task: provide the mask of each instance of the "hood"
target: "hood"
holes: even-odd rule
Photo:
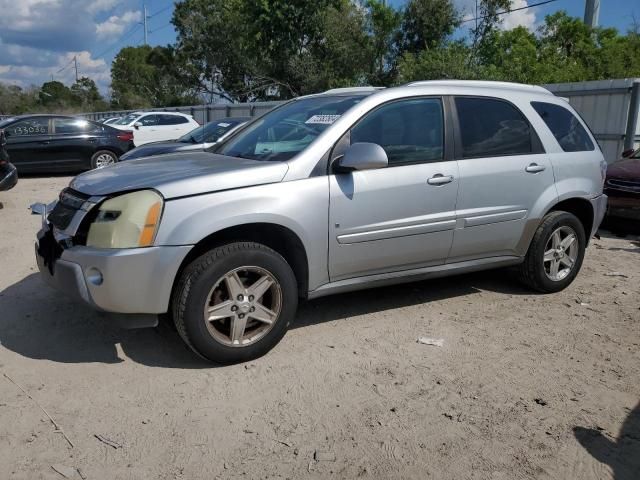
[[[607,179],[612,178],[628,180],[640,180],[640,159],[625,159],[608,166],[607,171]]]
[[[184,154],[171,154],[160,157],[148,157],[116,164],[105,168],[89,171],[75,177],[69,186],[78,192],[97,196],[148,188],[152,188],[160,192],[165,199],[194,195],[223,190],[279,182],[283,179],[288,169],[287,163],[260,161],[218,155],[206,152],[197,152]]]
[[[155,142],[144,144],[127,152],[120,157],[122,161],[167,153],[183,151],[203,150],[203,143],[198,144],[170,141],[163,141],[161,142]]]

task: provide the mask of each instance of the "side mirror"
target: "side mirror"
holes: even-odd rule
[[[144,125],[140,122],[135,122],[134,125],[133,125],[135,129],[139,129],[139,128]]]
[[[627,158],[631,156],[635,151],[634,149],[627,149],[622,152],[622,158]]]
[[[366,143],[355,143],[348,148],[342,157],[337,162],[338,171],[343,172],[358,170],[364,170],[384,168],[388,167],[388,158],[386,153],[380,145],[373,143]]]

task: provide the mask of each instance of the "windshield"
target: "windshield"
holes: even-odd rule
[[[363,94],[355,96],[322,96],[293,101],[268,113],[233,137],[227,142],[223,143],[216,153],[236,157],[267,161],[287,161],[302,151],[343,114],[350,108],[364,98]]]
[[[179,142],[186,143],[212,143],[217,141],[221,137],[239,124],[246,122],[243,120],[226,119],[209,123],[203,126],[198,127],[178,139]]]
[[[116,125],[128,125],[132,122],[142,116],[139,114],[129,114],[125,116],[111,123],[111,124]]]
[[[1,120],[0,121],[0,128],[3,128],[9,124],[15,121],[17,119],[14,117],[10,117],[12,118],[8,118]]]

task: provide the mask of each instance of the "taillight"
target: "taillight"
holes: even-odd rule
[[[122,132],[117,134],[117,138],[122,141],[131,141],[134,139],[134,135],[132,131],[124,131]]]

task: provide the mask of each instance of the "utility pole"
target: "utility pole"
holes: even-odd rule
[[[74,56],[75,71],[75,75],[76,83],[77,83],[79,79],[78,75],[78,71],[77,56]]]
[[[600,4],[600,0],[585,0],[585,6],[584,23],[589,26],[593,28],[598,27],[599,18]]]
[[[143,4],[143,16],[144,36],[144,44],[148,46],[148,32],[147,19],[148,21],[147,9],[146,4]]]

